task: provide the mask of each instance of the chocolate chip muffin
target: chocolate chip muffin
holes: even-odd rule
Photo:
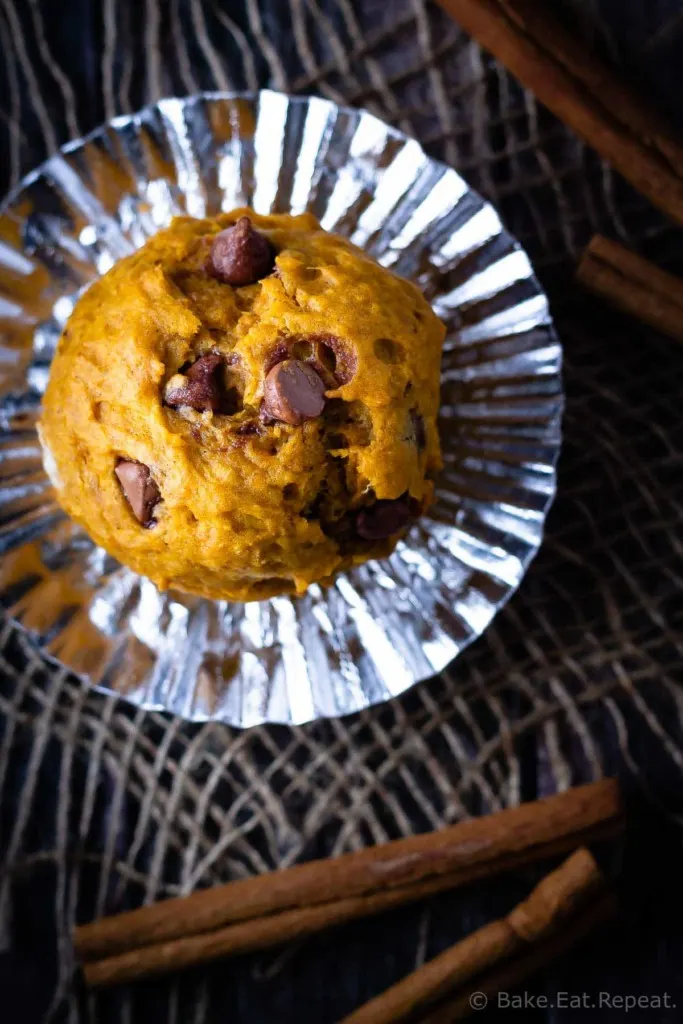
[[[329,582],[336,572],[387,553],[430,502],[440,458],[436,420],[439,402],[439,368],[444,329],[416,287],[383,269],[346,240],[323,231],[313,216],[257,215],[246,209],[209,219],[178,218],[135,253],[119,262],[80,298],[60,340],[45,397],[40,430],[60,504],[107,552],[160,586],[209,597],[244,601],[303,591],[314,582]]]

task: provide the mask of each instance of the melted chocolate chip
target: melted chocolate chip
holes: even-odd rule
[[[263,411],[265,417],[298,426],[305,420],[317,418],[323,411],[325,404],[325,385],[321,378],[310,365],[299,360],[290,359],[279,363],[270,370],[265,380]]]
[[[121,460],[115,468],[115,472],[123,492],[131,507],[133,513],[140,523],[146,526],[153,522],[153,510],[161,498],[159,490],[151,475],[149,467],[141,463],[128,460]]]
[[[267,375],[273,367],[279,363],[284,361],[289,358],[289,347],[283,342],[279,342],[269,355],[264,366],[264,370]]]
[[[248,436],[257,435],[261,433],[259,425],[253,421],[244,422],[236,431],[237,436]]]
[[[357,370],[357,356],[349,344],[333,335],[320,335],[310,338],[317,343],[319,355],[323,362],[328,363],[330,354],[332,358],[330,367],[339,385],[347,384],[352,380]]]
[[[269,241],[261,234],[253,228],[248,217],[244,216],[239,219],[236,224],[221,232],[213,239],[210,256],[210,267],[213,273],[219,280],[237,287],[251,284],[270,274],[274,265],[274,251]]]
[[[379,540],[386,539],[405,527],[411,518],[411,505],[406,495],[396,499],[386,500],[378,500],[375,504],[362,509],[358,513],[356,519],[356,530],[359,536],[368,540]]]
[[[217,371],[224,359],[220,354],[212,353],[201,357],[192,364],[184,373],[184,382],[175,386],[170,381],[165,394],[165,403],[172,408],[177,408],[185,406],[201,411],[211,410],[216,412],[220,409],[222,402],[221,388],[217,379]]]

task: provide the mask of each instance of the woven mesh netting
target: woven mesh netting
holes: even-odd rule
[[[683,254],[676,232],[435,6],[423,0],[262,0],[62,1],[0,2],[0,185],[8,187],[56,147],[119,112],[129,112],[164,95],[267,86],[362,106],[419,139],[431,154],[451,163],[499,208],[507,226],[527,248],[550,295],[566,354],[567,413],[559,489],[544,545],[520,590],[485,635],[444,674],[398,699],[349,719],[239,732],[217,724],[191,726],[163,714],[140,712],[48,667],[17,629],[5,623],[0,639],[0,947],[13,968],[6,975],[23,998],[21,1019],[118,1020],[332,1021],[368,994],[362,966],[381,942],[383,958],[375,989],[472,926],[464,904],[446,921],[443,901],[314,942],[131,990],[86,997],[72,984],[71,927],[76,921],[310,858],[335,854],[492,810],[614,771],[634,777],[648,792],[680,786],[683,766],[682,628],[683,350],[581,295],[570,282],[576,257],[594,230],[610,233],[674,268]],[[562,9],[569,22],[615,62],[623,62],[662,103],[674,102],[676,43],[683,40],[683,20],[675,6],[631,4],[632,18],[622,19],[623,5],[574,3]],[[357,982],[342,991],[335,981],[337,956]],[[478,914],[493,904],[495,886],[478,893]]]

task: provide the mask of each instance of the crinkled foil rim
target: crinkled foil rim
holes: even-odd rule
[[[292,97],[266,90],[255,95],[210,93],[162,101],[131,116],[119,117],[69,145],[24,179],[5,201],[0,217],[0,368],[5,385],[0,388],[0,501],[6,510],[0,526],[0,597],[4,607],[46,654],[103,689],[144,708],[164,709],[191,720],[215,719],[245,728],[265,722],[297,723],[355,712],[391,697],[442,670],[481,633],[519,584],[542,539],[545,518],[555,493],[562,410],[561,352],[544,296],[525,253],[503,229],[497,214],[454,170],[428,158],[418,144],[364,111],[343,108],[320,98]],[[386,266],[418,283],[449,327],[443,362],[441,431],[445,462],[432,515],[415,527],[390,558],[344,574],[327,591],[314,585],[304,597],[241,605],[163,594],[100,551],[56,509],[34,426],[57,337],[81,290],[180,211],[199,217],[240,205],[252,206],[259,213],[312,211],[326,228],[346,235]]]

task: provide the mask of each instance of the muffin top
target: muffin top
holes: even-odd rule
[[[389,552],[404,529],[430,502],[440,460],[437,427],[440,358],[444,329],[416,287],[379,266],[346,240],[323,231],[313,216],[257,215],[246,209],[208,219],[178,218],[135,253],[119,262],[81,297],[64,330],[53,363],[40,426],[41,439],[56,470],[55,483],[60,504],[112,555],[164,588],[171,587],[209,597],[247,600],[303,590],[313,582],[328,581],[337,571]]]

